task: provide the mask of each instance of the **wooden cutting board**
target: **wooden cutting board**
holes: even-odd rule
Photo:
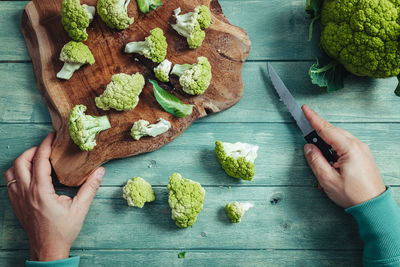
[[[241,77],[241,70],[250,50],[250,41],[246,32],[242,29],[231,25],[225,17],[217,0],[164,0],[164,5],[151,13],[141,14],[134,0],[129,5],[128,14],[136,20],[129,28],[123,31],[110,30],[97,14],[87,30],[89,37],[85,43],[89,46],[96,60],[95,65],[82,67],[69,81],[63,81],[56,78],[56,73],[61,69],[63,64],[59,59],[61,48],[70,40],[61,23],[60,11],[62,0],[32,0],[26,7],[23,14],[21,27],[33,63],[36,80],[40,91],[48,107],[56,134],[51,157],[51,162],[57,176],[61,183],[68,186],[79,186],[99,166],[107,161],[153,151],[170,142],[184,132],[195,120],[226,109],[237,103],[243,94],[243,83]],[[154,79],[152,69],[157,65],[142,57],[123,53],[126,42],[142,41],[154,27],[160,27],[165,33],[168,44],[167,58],[175,64],[195,63],[198,56],[207,56],[211,64],[213,77],[211,85],[204,95],[194,97],[186,94],[182,91],[177,79],[173,78],[169,84],[162,85],[163,88],[173,93],[185,103],[196,105],[191,115],[181,119],[164,112],[154,97],[151,84],[147,83],[140,96],[140,102],[134,110],[126,112],[104,111],[97,109],[94,99],[103,93],[113,74],[122,73],[130,74],[139,72],[147,78]],[[82,104],[88,107],[86,114],[98,116],[108,115],[112,128],[99,134],[96,139],[98,144],[91,152],[81,152],[69,137],[68,120],[70,110],[77,104]],[[202,46],[195,50],[188,49],[186,39],[180,36],[169,25],[174,22],[172,11],[180,6],[185,14],[201,4],[209,6],[211,11],[213,24],[206,32],[206,38]],[[173,126],[168,132],[155,138],[146,137],[134,142],[130,135],[130,130],[134,122],[142,118],[152,123],[156,123],[160,117],[169,120]],[[86,0],[81,2],[92,6],[96,5],[96,0]],[[133,59],[138,57],[139,61]]]

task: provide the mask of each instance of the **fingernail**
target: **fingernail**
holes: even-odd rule
[[[96,178],[100,179],[104,176],[105,172],[105,168],[101,167],[96,171]]]
[[[312,149],[312,145],[308,144],[306,144],[304,148],[305,154],[307,155],[311,153]]]

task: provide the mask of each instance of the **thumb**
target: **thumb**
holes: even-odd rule
[[[312,170],[317,179],[322,186],[327,182],[325,181],[331,180],[336,178],[338,174],[336,170],[330,165],[321,152],[315,145],[310,144],[306,144],[304,147],[304,151],[306,159]]]
[[[105,169],[102,167],[100,167],[93,172],[79,190],[73,201],[73,205],[77,206],[79,210],[83,211],[85,215],[88,211],[91,204],[95,196],[103,178],[105,173]]]

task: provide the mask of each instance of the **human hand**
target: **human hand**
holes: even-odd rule
[[[304,150],[306,158],[321,187],[331,200],[343,208],[348,208],[357,205],[374,198],[385,192],[386,188],[383,182],[378,168],[368,146],[348,132],[342,129],[335,127],[321,118],[310,107],[303,105],[302,109],[306,117],[312,126],[327,143],[337,152],[338,160],[333,166],[330,165],[316,146],[311,144],[306,144]]]
[[[57,195],[52,183],[51,172],[51,165],[49,160],[54,133],[50,133],[44,140],[39,148],[34,147],[26,151],[15,160],[13,167],[6,171],[5,176],[6,180],[9,185],[8,191],[13,210],[27,233],[29,239],[31,252],[31,260],[36,261],[49,261],[61,259],[69,257],[70,248],[81,230],[87,212],[100,184],[105,172],[104,168],[100,167],[90,175],[86,182],[82,185],[74,199],[64,195]],[[17,181],[10,184],[9,181]]]

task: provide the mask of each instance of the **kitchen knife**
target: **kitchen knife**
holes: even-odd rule
[[[326,143],[319,135],[316,131],[310,124],[300,107],[297,104],[294,98],[289,91],[274,69],[270,63],[268,63],[267,66],[270,79],[275,89],[282,100],[295,120],[298,126],[301,130],[306,141],[317,146],[320,150],[329,163],[332,165],[336,162],[338,158],[336,153],[331,146]]]

